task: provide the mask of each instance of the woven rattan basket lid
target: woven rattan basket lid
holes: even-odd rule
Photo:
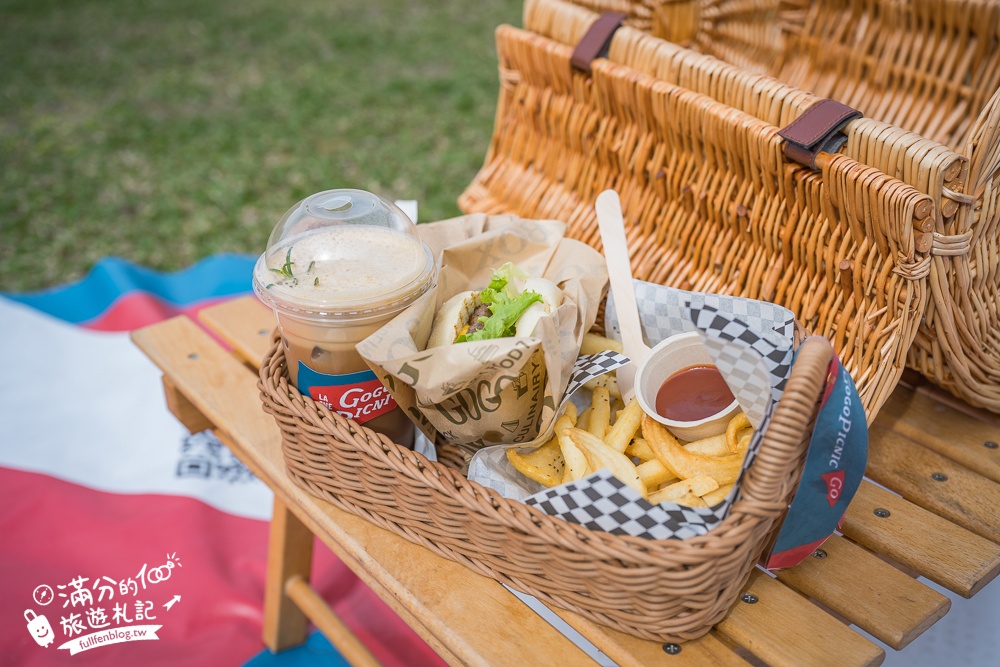
[[[786,126],[822,98],[831,98],[860,110],[867,118],[850,123],[845,155],[902,181],[929,197],[933,214],[917,216],[915,246],[927,255],[924,269],[928,304],[912,330],[860,325],[859,348],[899,341],[906,352],[906,364],[972,405],[1000,413],[1000,308],[1000,274],[997,270],[1000,233],[1000,87],[1000,4],[975,0],[812,2],[805,0],[762,0],[748,12],[740,2],[723,5],[711,0],[533,0],[525,0],[524,25],[530,31],[565,45],[576,44],[601,11],[626,12],[626,27],[616,33],[606,56],[610,61],[704,95],[777,127]],[[484,178],[477,178],[464,197],[464,210],[479,210],[484,201]],[[613,164],[591,154],[595,169],[554,167],[564,173],[588,173],[592,179]],[[657,224],[653,206],[633,213],[644,224]],[[500,150],[495,136],[487,168],[496,171]],[[501,64],[502,73],[524,79],[524,70]],[[812,328],[832,338],[843,357],[847,351],[828,329]],[[871,414],[879,406],[881,393],[865,402]],[[852,370],[864,385],[869,369],[856,366]],[[635,153],[628,162],[643,165],[644,159]],[[539,146],[537,139],[521,136],[527,145]],[[744,204],[754,219],[761,209]],[[854,279],[862,258],[855,258]],[[496,192],[507,184],[486,186]],[[658,137],[648,147],[656,153]],[[628,178],[642,178],[637,169]]]

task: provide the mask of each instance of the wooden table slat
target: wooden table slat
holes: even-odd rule
[[[855,632],[808,600],[760,570],[755,570],[744,590],[757,596],[757,603],[737,602],[723,621],[715,627],[718,632],[747,649],[755,656],[773,667],[841,667],[848,664],[872,666],[881,664],[884,659],[884,651],[877,645]]]
[[[247,297],[226,301],[220,304],[203,309],[198,312],[198,319],[232,347],[235,354],[251,365],[257,366],[270,348],[271,334],[276,326],[275,316],[271,310],[254,297]]]
[[[821,546],[823,557],[811,557],[795,567],[776,571],[778,580],[820,603],[893,648],[900,649],[945,615],[950,607],[950,600],[843,537],[833,535]]]
[[[898,493],[908,500],[934,513],[994,542],[1000,542],[1000,485],[941,455],[912,441],[895,431],[880,428],[876,423],[870,430],[867,476]],[[936,480],[935,476],[944,476],[943,481]]]
[[[964,597],[971,597],[1000,573],[1000,545],[973,533],[866,480],[861,485],[847,512],[841,529],[844,535],[874,552],[884,554],[896,562],[917,572],[932,581]],[[887,510],[890,515],[882,517],[875,514],[875,510]]]
[[[1000,447],[992,448],[983,445],[988,442],[1000,443],[1000,429],[996,425],[975,419],[923,393],[899,387],[893,393],[881,409],[877,418],[879,425],[894,431],[996,482],[1000,482]]]
[[[662,663],[675,667],[695,666],[730,667],[747,667],[750,663],[727,646],[714,630],[701,638],[684,642],[679,653],[669,655],[669,662],[661,644],[641,639],[595,623],[573,612],[554,608],[554,612],[576,630],[586,637],[620,667],[645,667]]]

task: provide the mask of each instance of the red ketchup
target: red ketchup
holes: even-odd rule
[[[667,419],[684,422],[697,421],[711,416],[723,410],[733,402],[734,396],[717,368],[713,365],[697,365],[682,369],[668,377],[657,392],[655,407],[658,414]]]

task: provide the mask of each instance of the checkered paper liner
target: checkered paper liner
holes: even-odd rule
[[[774,304],[736,297],[690,292],[635,280],[636,295],[644,339],[651,347],[673,334],[699,330],[706,348],[756,430],[735,487],[724,501],[713,508],[690,508],[667,502],[653,506],[605,469],[578,481],[548,489],[518,473],[507,459],[504,446],[481,449],[470,465],[469,477],[503,494],[535,506],[547,513],[594,530],[657,539],[684,539],[709,532],[724,520],[738,495],[743,474],[755,459],[775,405],[781,396],[792,366],[794,317],[790,311]],[[621,339],[613,299],[609,298],[606,310],[606,329],[610,337]],[[587,403],[579,397],[573,398],[581,407]]]
[[[794,332],[794,315],[787,309],[776,304],[751,299],[677,289],[635,279],[634,288],[644,335],[649,343],[653,344],[673,334],[696,330],[696,326],[688,316],[687,306],[709,305],[733,316],[744,323],[752,330],[778,344],[791,339]],[[613,297],[609,294],[606,310],[606,328],[609,334],[619,332]]]
[[[652,539],[687,538],[705,534],[722,519],[714,508],[689,508],[668,503],[652,506],[605,468],[582,480],[547,489],[529,498],[526,502],[537,507],[546,513],[590,529],[623,535],[641,535]]]
[[[596,354],[579,356],[576,361],[562,401],[556,413],[561,413],[563,407],[582,386],[587,382],[627,364],[630,360],[624,355],[610,350],[606,350]],[[551,437],[551,428],[548,436]]]

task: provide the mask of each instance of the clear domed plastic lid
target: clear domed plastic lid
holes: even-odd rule
[[[364,190],[341,189],[321,192],[306,198],[287,211],[273,230],[266,249],[254,268],[253,286],[260,299],[275,309],[309,319],[351,319],[373,315],[388,309],[399,309],[423,294],[431,286],[435,274],[434,259],[429,248],[417,238],[415,226],[395,204]]]

